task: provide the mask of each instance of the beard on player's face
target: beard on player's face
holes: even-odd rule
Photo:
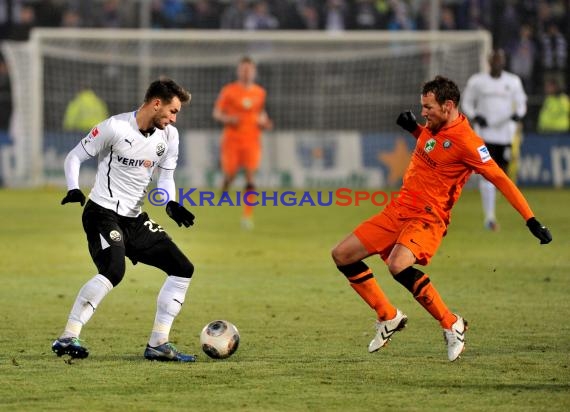
[[[444,122],[444,120],[441,115],[436,114],[432,113],[429,115],[429,119],[425,119],[427,120],[427,126],[430,131],[435,132],[439,130]]]
[[[163,130],[168,125],[177,123],[176,122],[177,113],[180,111],[181,105],[180,100],[176,97],[167,103],[163,102],[158,106],[152,120],[153,125],[160,130]]]
[[[163,130],[165,128],[165,124],[164,126],[160,121],[157,120],[153,122],[153,126],[158,129],[161,130]]]
[[[160,129],[158,130],[163,130],[169,123],[167,117],[162,115],[163,114],[158,113],[158,114],[154,116],[152,120],[153,126],[154,127]]]

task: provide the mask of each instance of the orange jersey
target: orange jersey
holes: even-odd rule
[[[420,125],[414,133],[417,141],[410,163],[403,179],[403,184],[400,197],[394,201],[399,205],[405,206],[412,204],[428,211],[437,213],[447,226],[450,220],[450,213],[471,173],[475,172],[481,174],[501,191],[513,206],[522,216],[526,220],[533,216],[531,209],[519,190],[492,159],[482,139],[474,132],[465,116],[460,113],[457,119],[434,134],[427,128]]]
[[[214,106],[220,110],[226,115],[237,116],[239,120],[235,125],[225,125],[223,132],[224,139],[243,144],[254,143],[259,143],[261,132],[258,122],[260,114],[264,111],[266,95],[265,89],[255,83],[247,89],[237,81],[227,84],[222,89]]]

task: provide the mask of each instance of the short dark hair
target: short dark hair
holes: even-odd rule
[[[168,104],[174,97],[178,97],[182,104],[189,102],[191,97],[190,93],[171,79],[167,78],[160,78],[160,79],[153,81],[149,86],[146,92],[144,100],[148,104],[152,99],[157,98]]]
[[[246,55],[242,57],[239,62],[240,64],[245,63],[251,64],[255,65],[255,61],[250,56]]]
[[[458,87],[454,81],[439,75],[435,77],[435,79],[427,82],[423,85],[422,94],[424,96],[431,92],[433,93],[437,102],[441,105],[446,101],[450,100],[457,106],[459,105],[460,97],[460,92]]]

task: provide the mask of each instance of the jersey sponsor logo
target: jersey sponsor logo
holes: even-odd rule
[[[416,148],[415,153],[416,154],[423,160],[432,168],[436,168],[437,166],[437,162],[434,161],[425,151],[418,148]]]
[[[98,128],[96,127],[92,129],[90,133],[91,137],[93,138],[97,137],[97,136],[99,133]]]
[[[452,145],[451,141],[447,140],[445,140],[443,144],[443,148],[445,149],[449,149],[451,146]]]
[[[424,151],[427,153],[431,152],[435,147],[436,143],[436,140],[432,138],[426,142],[426,143],[424,147]]]
[[[166,148],[164,144],[165,143],[159,142],[156,147],[156,153],[158,156],[162,156],[164,153]]]
[[[492,159],[489,152],[486,146],[484,145],[483,145],[477,148],[477,150],[482,162],[484,163]]]
[[[141,166],[146,168],[150,168],[154,166],[155,166],[156,162],[146,159],[132,159],[121,156],[117,156],[117,159],[119,163],[121,163],[126,166],[135,167],[139,167]]]
[[[110,239],[113,241],[117,242],[121,241],[121,237],[122,239],[120,232],[116,230],[112,230],[109,234]]]

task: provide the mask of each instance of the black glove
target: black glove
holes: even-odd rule
[[[193,225],[195,217],[192,213],[178,203],[172,200],[167,203],[166,208],[166,212],[178,225],[180,228],[183,224],[186,227]]]
[[[552,242],[552,236],[549,230],[537,220],[533,217],[528,219],[526,223],[527,226],[533,235],[540,240],[540,244],[546,244]]]
[[[473,122],[480,125],[482,127],[488,127],[488,125],[487,121],[483,116],[477,115],[473,118]]]
[[[518,122],[522,120],[522,117],[521,117],[515,113],[511,116],[511,120],[516,121],[514,122]]]
[[[411,133],[412,133],[416,130],[418,126],[415,115],[410,111],[405,111],[407,112],[402,112],[398,117],[396,123],[405,130],[406,130]]]
[[[66,196],[62,199],[61,204],[62,205],[66,204],[67,203],[73,203],[77,202],[81,204],[81,206],[84,206],[85,202],[86,199],[84,194],[82,193],[80,189],[73,189],[68,191]]]

